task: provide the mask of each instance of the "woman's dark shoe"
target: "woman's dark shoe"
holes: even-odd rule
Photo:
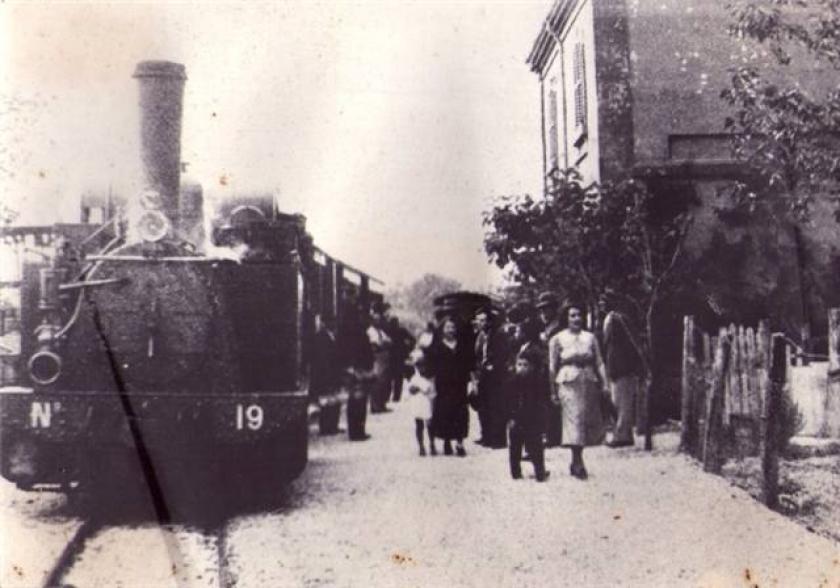
[[[433,456],[437,456],[438,454],[436,447],[433,444],[430,448],[430,455]]]
[[[511,475],[512,479],[517,480],[522,479],[522,477],[523,477],[521,472],[512,472]]]
[[[536,478],[537,482],[543,482],[547,481],[550,476],[550,472],[546,471],[541,475],[537,475]]]
[[[456,448],[456,452],[459,457],[466,457],[466,453],[465,449],[462,445],[458,445]]]
[[[419,455],[422,456],[426,456],[426,450],[424,447],[420,447],[419,450]]]
[[[585,468],[582,464],[572,464],[570,467],[570,474],[575,477],[581,480],[585,480],[588,478],[588,474]]]
[[[450,442],[446,441],[444,444],[444,455],[448,456],[453,454],[452,447]]]

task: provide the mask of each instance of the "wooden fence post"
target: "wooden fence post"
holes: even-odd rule
[[[651,378],[644,383],[642,403],[642,409],[644,416],[645,425],[644,430],[644,451],[653,451],[653,427],[650,408],[650,401],[652,393],[653,379]]]
[[[713,370],[715,357],[717,352],[719,337],[716,335],[708,337],[708,353],[706,357],[702,379],[702,394],[697,394],[695,401],[695,408],[698,419],[698,441],[695,448],[695,457],[702,462],[705,449],[705,441],[708,422],[707,403],[711,396],[711,391],[713,386],[714,376]]]
[[[750,375],[752,372],[752,357],[749,351],[749,339],[748,330],[739,325],[738,332],[740,367],[739,373],[741,392],[741,405],[742,415],[750,416],[750,396],[751,392],[750,385]]]
[[[756,331],[750,326],[746,331],[745,343],[746,371],[745,375],[746,381],[746,387],[748,391],[746,401],[746,409],[749,416],[754,422],[758,422],[758,418],[760,414],[759,387],[759,375],[760,361]]]
[[[695,445],[697,428],[696,415],[693,410],[693,399],[694,381],[696,370],[694,326],[694,316],[684,316],[681,392],[681,429],[680,450],[691,454]]]
[[[762,417],[762,455],[763,495],[765,504],[771,508],[775,508],[778,504],[779,462],[778,450],[780,413],[785,380],[788,369],[787,362],[787,347],[784,337],[781,333],[774,333],[772,341],[772,360],[770,370],[770,383]]]
[[[828,394],[826,404],[825,433],[831,437],[840,437],[840,308],[831,308],[829,312],[829,334],[828,338],[829,356],[828,379]]]
[[[729,328],[729,352],[728,375],[726,382],[725,394],[723,396],[723,404],[722,419],[724,425],[730,426],[730,414],[740,414],[741,398],[740,379],[739,375],[740,361],[739,349],[738,330],[734,324],[731,324]]]
[[[810,362],[810,359],[808,355],[811,351],[811,331],[810,324],[806,323],[800,327],[801,352],[798,365],[808,366]]]
[[[762,438],[763,433],[765,409],[770,385],[770,369],[772,357],[772,335],[770,329],[770,324],[768,320],[760,320],[758,331],[756,337],[756,358],[757,362],[756,373],[757,388],[756,409],[755,414],[759,424],[759,443],[763,443]]]
[[[730,360],[730,343],[726,327],[721,329],[718,337],[713,368],[713,380],[706,404],[706,422],[703,449],[703,455],[704,471],[720,473],[723,463],[721,452],[721,439],[723,428],[724,395],[726,391],[726,383],[729,376]]]

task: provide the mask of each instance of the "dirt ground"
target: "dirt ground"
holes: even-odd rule
[[[677,435],[658,435],[656,451],[593,449],[587,455],[591,478],[583,483],[568,475],[568,453],[560,448],[548,451],[548,466],[553,473],[547,484],[539,484],[531,477],[517,482],[508,478],[505,452],[471,446],[468,458],[415,456],[410,420],[397,409],[393,414],[375,416],[370,428],[374,438],[360,445],[337,439],[325,440],[315,453],[305,485],[288,511],[259,519],[241,520],[230,530],[231,558],[236,576],[248,586],[284,579],[283,585],[320,586],[840,586],[840,545],[812,534],[762,505],[723,479],[706,474],[675,450]]]
[[[781,514],[770,511],[724,478],[703,473],[697,465],[676,452],[677,434],[656,435],[656,450],[594,448],[585,452],[591,479],[583,482],[568,475],[568,451],[551,448],[546,459],[552,475],[546,484],[537,483],[527,463],[524,481],[509,478],[505,450],[489,450],[468,442],[468,457],[418,457],[412,419],[405,406],[397,405],[392,412],[369,417],[370,440],[351,444],[345,436],[312,437],[309,466],[287,490],[281,506],[229,519],[223,533],[209,534],[191,526],[111,525],[90,538],[63,581],[75,587],[99,586],[446,587],[454,586],[549,587],[679,586],[720,587],[840,587],[840,543],[810,532]],[[0,586],[36,586],[78,520],[51,514],[61,511],[57,496],[25,494],[4,483],[0,485],[0,515]]]
[[[802,456],[797,459],[780,459],[780,500],[779,511],[806,528],[807,530],[840,542],[840,453],[829,455]],[[723,475],[736,486],[745,490],[757,500],[761,500],[761,466],[759,458],[749,458],[744,460],[730,461],[725,465]]]

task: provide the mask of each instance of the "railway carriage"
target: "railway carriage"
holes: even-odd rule
[[[281,214],[271,196],[241,197],[226,200],[211,220],[205,218],[201,187],[180,181],[180,129],[184,67],[170,62],[142,62],[134,73],[140,82],[141,140],[146,189],[128,204],[131,214],[116,213],[105,222],[2,229],[4,241],[19,248],[37,243],[45,253],[23,264],[20,281],[20,345],[15,380],[0,387],[0,474],[24,489],[50,483],[61,488],[96,487],[119,480],[148,485],[149,491],[165,498],[191,495],[198,489],[254,489],[295,478],[306,465],[308,428],[305,342],[316,312],[338,319],[341,313],[365,312],[364,303],[377,295],[370,291],[370,277],[315,248],[301,215]],[[361,306],[341,304],[350,289]],[[84,204],[82,220],[91,218],[89,202]]]

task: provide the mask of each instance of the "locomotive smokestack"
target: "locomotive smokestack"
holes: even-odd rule
[[[162,210],[173,224],[177,224],[181,157],[181,128],[183,93],[186,76],[184,65],[165,61],[146,61],[138,63],[133,77],[139,81],[141,118],[140,124],[141,136],[141,155],[146,188],[160,193]]]

